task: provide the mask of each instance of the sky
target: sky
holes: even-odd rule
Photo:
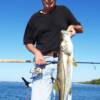
[[[43,8],[42,7],[41,0],[0,0],[0,59],[15,59],[19,60],[22,59],[27,60],[27,59],[31,60],[33,59],[33,55],[29,52],[28,52],[23,44],[23,37],[26,25],[31,16],[39,10]],[[68,7],[76,17],[82,24],[84,28],[84,32],[82,34],[78,34],[72,38],[72,40],[74,44],[74,57],[76,61],[87,61],[100,62],[100,15],[100,8],[99,3],[100,5],[100,0],[57,0],[57,5],[64,5]],[[31,74],[29,72],[31,67],[33,67],[33,64],[31,63],[0,63],[0,81],[22,81],[21,78],[23,76],[30,81],[31,81],[30,78]],[[77,68],[74,68],[73,77],[73,82],[82,81],[86,81],[88,80],[100,78],[100,65],[97,65],[78,64]],[[94,67],[96,66],[96,70]]]

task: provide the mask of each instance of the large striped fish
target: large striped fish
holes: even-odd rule
[[[72,98],[71,93],[72,79],[73,64],[73,45],[70,37],[67,33],[67,31],[63,31],[65,30],[61,31],[62,39],[60,46],[59,59],[58,59],[57,74],[57,82],[59,94],[59,100],[71,100],[71,96]]]

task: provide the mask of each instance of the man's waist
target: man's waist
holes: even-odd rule
[[[56,51],[52,51],[45,54],[45,56],[47,56],[58,57],[59,55],[60,54]]]

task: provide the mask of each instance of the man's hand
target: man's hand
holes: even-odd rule
[[[71,37],[75,35],[77,33],[83,32],[83,29],[81,25],[71,25],[67,28],[67,32],[70,36]]]
[[[40,65],[45,64],[46,64],[46,61],[45,61],[43,56],[41,52],[37,50],[34,54],[35,54],[35,63]]]
[[[46,61],[45,61],[43,56],[41,52],[35,47],[34,48],[33,44],[29,43],[31,44],[27,44],[26,47],[34,56],[35,54],[35,63],[38,64],[46,64]]]
[[[76,32],[73,25],[71,25],[67,28],[67,32],[70,37],[74,36],[76,33]]]

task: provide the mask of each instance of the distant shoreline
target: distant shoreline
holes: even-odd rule
[[[91,84],[96,85],[100,85],[100,77],[99,79],[95,79],[90,81],[80,82],[77,83],[86,84]]]
[[[0,83],[22,83],[24,82],[16,81],[0,81]]]
[[[86,84],[99,85],[100,85],[100,77],[99,79],[95,79],[90,81],[80,82],[73,82],[73,83]],[[24,82],[12,81],[0,81],[0,83],[19,83],[19,84]]]

